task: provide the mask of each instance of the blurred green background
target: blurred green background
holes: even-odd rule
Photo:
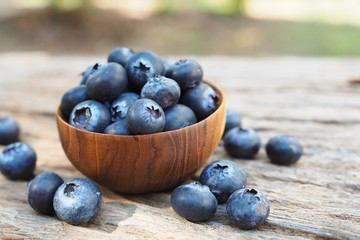
[[[127,46],[135,50],[146,49],[152,50],[160,54],[234,55],[257,56],[280,55],[333,56],[360,56],[360,0],[182,0],[26,0],[18,0],[8,1],[0,0],[0,52],[9,51],[45,51],[68,54],[106,54],[117,46]]]

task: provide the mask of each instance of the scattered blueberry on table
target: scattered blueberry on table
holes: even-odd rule
[[[238,127],[242,127],[241,117],[240,114],[235,111],[231,109],[227,109],[226,112],[226,116],[225,127],[223,135],[224,137],[226,133],[233,128]]]
[[[19,126],[15,120],[11,117],[0,117],[0,145],[7,145],[18,141],[19,139],[20,130]]]
[[[293,136],[289,136],[281,135],[282,136],[277,136],[273,137],[267,142],[266,147],[266,151],[267,155],[272,163],[280,165],[289,165],[293,164],[299,160],[302,155],[303,151],[303,148],[299,141],[294,137]]]

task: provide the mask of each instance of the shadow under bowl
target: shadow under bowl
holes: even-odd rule
[[[64,117],[59,106],[57,110],[56,117],[59,137],[64,151],[71,163],[84,175],[98,183],[116,192],[125,193],[146,193],[164,191],[177,186],[189,178],[203,165],[216,149],[224,131],[226,114],[225,100],[224,93],[216,86],[207,82],[219,94],[219,106],[217,110],[205,119],[193,125],[184,128],[171,131],[144,135],[111,135],[86,131],[71,126]]]

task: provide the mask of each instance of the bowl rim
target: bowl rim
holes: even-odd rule
[[[225,95],[222,89],[217,86],[216,84],[208,82],[209,81],[203,80],[201,81],[205,83],[212,87],[217,94],[219,95],[220,99],[220,103],[216,110],[214,112],[204,119],[196,123],[183,128],[173,130],[169,131],[165,131],[147,134],[124,135],[107,134],[103,133],[89,131],[74,127],[66,121],[65,121],[63,113],[61,111],[61,103],[58,105],[56,113],[56,118],[63,124],[71,128],[76,131],[79,131],[84,133],[97,135],[102,136],[109,136],[113,137],[122,138],[146,137],[160,135],[165,135],[170,133],[183,131],[189,128],[194,127],[201,124],[220,110],[220,109],[225,103]]]

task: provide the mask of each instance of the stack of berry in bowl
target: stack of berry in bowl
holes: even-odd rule
[[[226,111],[224,94],[217,86],[203,80],[203,69],[197,61],[185,58],[173,64],[150,51],[141,51],[134,53],[130,48],[118,47],[109,54],[107,63],[90,66],[83,74],[80,85],[65,92],[57,111],[57,123],[60,140],[65,153],[73,165],[86,176],[113,191],[125,193],[143,193],[163,191],[177,186],[189,178],[202,166],[215,150],[223,134]]]

